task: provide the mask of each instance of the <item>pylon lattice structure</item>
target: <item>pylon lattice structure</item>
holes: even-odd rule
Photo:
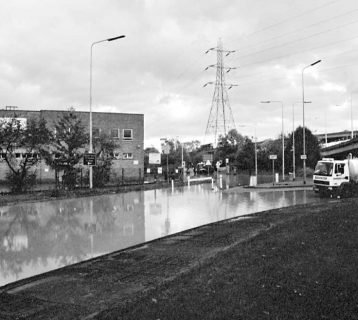
[[[206,142],[212,142],[215,148],[217,146],[219,135],[225,136],[231,129],[236,129],[233,114],[230,106],[228,94],[228,89],[232,88],[236,84],[226,84],[225,79],[225,74],[236,67],[224,67],[223,54],[227,56],[234,51],[223,50],[222,41],[219,39],[217,48],[212,48],[207,51],[207,53],[212,50],[217,52],[217,64],[208,66],[205,70],[206,70],[210,67],[216,67],[216,81],[207,83],[204,86],[208,84],[215,84],[215,88],[212,100],[211,108],[205,134],[205,138]]]

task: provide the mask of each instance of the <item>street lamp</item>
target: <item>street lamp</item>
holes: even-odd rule
[[[295,170],[296,172],[295,165],[295,128],[294,124],[295,120],[294,115],[294,105],[302,102],[297,102],[292,104],[292,123],[293,127],[292,136],[292,145],[293,159],[292,157],[293,163],[293,180],[297,179],[296,178],[296,175]],[[306,101],[303,103],[313,103],[310,101]]]
[[[268,100],[270,101],[261,101],[261,103],[281,103],[282,109],[282,133],[281,131],[282,139],[282,178],[283,182],[285,180],[285,176],[284,171],[285,171],[284,154],[284,126],[283,109],[283,102],[281,101],[274,101]]]
[[[92,122],[92,62],[93,50],[93,46],[99,43],[108,41],[109,42],[119,39],[126,37],[124,36],[126,35],[122,35],[120,36],[114,37],[98,41],[92,43],[90,49],[90,84],[89,111],[89,128],[90,136],[89,149],[89,153],[93,153],[93,143]],[[94,188],[93,187],[93,173],[92,166],[90,166],[89,169],[89,179],[90,189]]]
[[[303,179],[303,183],[306,184],[306,151],[305,132],[305,107],[304,88],[304,70],[317,64],[321,62],[321,60],[318,60],[313,63],[304,67],[302,70],[302,98],[303,118],[303,153],[302,157],[303,161],[303,175],[304,175]]]

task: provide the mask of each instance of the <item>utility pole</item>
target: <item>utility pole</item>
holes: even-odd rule
[[[236,129],[233,114],[230,105],[227,91],[237,84],[226,84],[225,79],[225,74],[237,68],[233,67],[224,67],[223,54],[227,56],[236,51],[232,50],[224,50],[223,48],[222,41],[219,39],[217,47],[208,49],[206,53],[213,51],[217,51],[217,64],[208,66],[205,70],[209,69],[211,67],[216,67],[216,81],[207,83],[203,86],[205,87],[209,84],[215,84],[215,88],[212,100],[211,108],[205,134],[205,137],[213,141],[216,148],[218,136],[221,135],[225,136],[231,129]]]

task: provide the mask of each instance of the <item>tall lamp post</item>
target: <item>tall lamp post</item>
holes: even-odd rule
[[[302,102],[297,102],[293,104],[292,105],[292,122],[293,126],[292,137],[292,142],[293,162],[293,180],[297,179],[296,178],[295,159],[295,127],[294,122],[295,124],[294,111],[294,106],[296,103],[300,103]],[[303,103],[311,103],[311,101],[306,101]]]
[[[282,109],[282,133],[281,131],[282,139],[282,179],[284,182],[285,178],[285,174],[284,173],[285,169],[284,152],[284,129],[283,106],[283,102],[281,101],[274,101],[268,100],[270,101],[261,101],[261,103],[281,103]]]
[[[313,63],[304,67],[302,70],[302,99],[303,119],[303,153],[302,157],[303,161],[303,183],[306,184],[306,156],[307,158],[306,151],[305,130],[305,107],[304,88],[304,70],[315,65],[321,62],[321,60],[318,60]]]
[[[92,43],[90,49],[90,93],[89,102],[89,128],[90,136],[89,149],[89,153],[93,153],[93,142],[92,121],[92,64],[93,48],[96,44],[108,41],[109,42],[119,39],[126,37],[124,36],[126,35],[122,35],[120,36],[114,37],[98,41]],[[94,188],[93,187],[93,170],[91,165],[89,168],[89,181],[90,189]]]

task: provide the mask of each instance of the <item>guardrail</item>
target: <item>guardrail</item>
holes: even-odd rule
[[[189,176],[187,180],[188,186],[189,187],[190,187],[190,183],[193,182],[200,181],[204,181],[211,180],[212,186],[213,188],[214,186],[214,179],[211,177],[204,177],[191,179]]]

